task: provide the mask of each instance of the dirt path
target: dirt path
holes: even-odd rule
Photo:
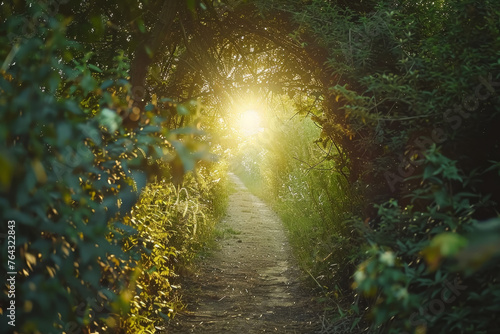
[[[184,285],[187,290],[188,311],[177,315],[167,333],[261,333],[265,332],[288,333],[314,333],[319,320],[317,314],[313,309],[312,296],[307,293],[298,281],[299,273],[291,258],[289,246],[280,219],[261,200],[251,194],[236,176],[230,173],[230,179],[236,190],[230,195],[228,211],[219,228],[227,235],[221,241],[221,248],[203,262],[199,274]]]

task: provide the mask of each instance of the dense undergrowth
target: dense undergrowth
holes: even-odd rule
[[[355,297],[351,289],[351,277],[355,270],[359,259],[367,249],[363,234],[358,224],[351,219],[351,212],[359,212],[362,206],[360,189],[351,188],[345,177],[337,173],[328,173],[334,167],[334,163],[324,157],[325,148],[314,142],[319,137],[320,131],[309,118],[297,117],[289,120],[286,115],[291,113],[289,109],[284,115],[284,120],[277,121],[266,136],[241,148],[241,153],[235,156],[232,165],[233,170],[253,193],[268,202],[279,215],[284,223],[294,255],[303,272],[303,281],[317,292],[318,300],[322,303],[327,314],[342,314]]]
[[[130,316],[124,325],[128,333],[148,333],[165,327],[165,322],[173,318],[177,312],[185,307],[182,298],[183,292],[181,282],[184,275],[188,273],[194,260],[214,237],[215,224],[224,212],[227,204],[226,173],[222,164],[198,169],[196,177],[189,175],[181,187],[165,181],[152,183],[145,188],[138,202],[125,222],[137,231],[124,242],[125,250],[140,257],[134,282],[139,291],[131,300]]]
[[[261,193],[268,194],[290,230],[298,256],[317,284],[325,287],[334,300],[347,296],[339,310],[339,318],[350,319],[352,331],[357,332],[356,323],[372,323],[366,330],[379,333],[494,333],[498,325],[495,315],[498,311],[500,283],[498,279],[499,234],[498,191],[500,150],[495,128],[500,119],[498,83],[500,79],[499,28],[500,7],[493,1],[465,1],[408,3],[395,1],[374,1],[363,8],[319,1],[311,1],[304,8],[291,0],[262,5],[264,9],[292,13],[299,26],[296,37],[306,48],[322,47],[325,51],[325,90],[321,96],[321,107],[303,109],[298,101],[295,108],[312,119],[322,131],[315,139],[306,134],[307,123],[297,127],[287,123],[281,139],[267,145],[263,143],[257,155],[240,157],[242,179],[262,185]],[[313,105],[318,97],[312,96],[308,105]]]
[[[0,184],[1,232],[9,237],[9,244],[2,242],[2,267],[5,272],[15,272],[15,283],[3,285],[1,299],[2,329],[14,333],[150,333],[162,326],[182,307],[176,278],[204,244],[215,222],[225,209],[225,165],[216,162],[207,152],[199,125],[200,102],[186,101],[182,104],[165,97],[150,99],[136,127],[125,127],[124,119],[137,113],[134,94],[128,80],[129,60],[121,51],[113,52],[112,61],[97,66],[90,61],[94,54],[66,36],[71,18],[49,17],[44,2],[25,7],[25,13],[15,15],[15,8],[1,7],[7,11],[12,10],[8,20],[2,19],[0,41],[2,45],[0,76],[0,135],[2,139],[0,150]],[[31,17],[47,20],[27,32],[26,25]]]
[[[325,149],[319,145],[311,145],[319,135],[320,131],[311,120],[299,117],[289,120],[285,119],[289,111],[284,113],[285,120],[275,120],[276,124],[271,125],[272,130],[256,142],[252,142],[242,148],[241,153],[234,158],[233,169],[251,191],[271,204],[280,215],[289,232],[289,238],[295,252],[295,256],[304,271],[314,275],[312,283],[328,295],[335,294],[349,289],[349,275],[355,267],[354,258],[361,253],[360,233],[345,222],[349,212],[358,211],[361,207],[359,192],[351,188],[343,175],[324,172],[333,168],[333,162],[324,158]],[[338,284],[343,284],[343,289],[335,289]]]

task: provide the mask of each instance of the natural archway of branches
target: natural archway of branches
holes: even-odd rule
[[[249,189],[277,211],[288,231],[291,248],[305,276],[317,291],[326,314],[345,330],[361,327],[368,333],[493,333],[498,330],[500,229],[498,210],[500,158],[498,127],[500,120],[500,2],[495,0],[367,0],[86,0],[0,1],[0,218],[0,233],[9,244],[2,248],[3,267],[10,276],[2,291],[0,314],[6,314],[13,333],[151,332],[183,310],[182,280],[195,260],[214,239],[215,227],[228,208],[228,170],[235,171]]]

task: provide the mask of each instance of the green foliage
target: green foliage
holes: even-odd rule
[[[248,187],[259,196],[266,199],[280,215],[289,233],[288,236],[301,269],[313,276],[311,283],[329,296],[339,296],[344,290],[349,289],[349,279],[355,268],[354,260],[360,249],[361,236],[357,230],[353,230],[346,221],[348,213],[355,210],[360,204],[355,189],[351,189],[343,175],[334,172],[326,173],[335,170],[336,162],[330,159],[325,159],[324,154],[326,150],[335,151],[335,146],[325,148],[318,143],[312,145],[320,131],[310,119],[297,116],[290,120],[275,119],[260,139],[243,147],[241,155],[237,156],[238,166],[235,170]]]
[[[364,231],[368,253],[353,260],[361,262],[354,276],[357,288],[367,298],[358,300],[358,309],[369,306],[368,318],[373,322],[372,330],[380,332],[458,332],[493,333],[497,325],[494,316],[498,302],[498,279],[494,277],[498,269],[496,236],[487,237],[482,228],[497,221],[499,201],[497,164],[500,145],[494,124],[500,120],[498,95],[500,65],[498,51],[500,6],[494,1],[475,2],[470,0],[405,2],[401,1],[375,1],[361,7],[361,2],[319,1],[305,3],[282,0],[283,6],[299,25],[294,37],[307,48],[321,47],[325,53],[325,84],[330,90],[321,92],[322,110],[312,112],[312,118],[322,129],[318,142],[325,148],[335,144],[336,150],[324,152],[325,159],[335,162],[333,172],[346,175],[351,187],[359,189],[366,206],[349,212],[352,217],[335,226],[346,224],[352,230]],[[452,302],[445,292],[445,302],[439,294],[449,285],[467,286],[466,292],[459,289]],[[483,228],[494,233],[495,227]],[[331,231],[338,238],[338,231]]]
[[[376,325],[383,325],[384,332],[399,332],[403,330],[414,332],[431,330],[438,332],[470,332],[493,333],[496,329],[495,312],[500,301],[498,297],[499,282],[494,278],[498,269],[498,217],[486,223],[473,219],[475,212],[487,205],[480,196],[462,189],[454,190],[450,182],[458,180],[465,185],[478,180],[478,176],[459,176],[453,162],[434,149],[427,152],[423,176],[419,175],[424,181],[423,187],[415,189],[411,197],[416,204],[422,201],[429,204],[419,209],[414,204],[401,208],[394,200],[379,207],[380,226],[366,234],[374,245],[371,256],[358,268],[355,277],[357,288],[374,301],[371,315]]]
[[[72,327],[86,327],[89,322],[87,296],[96,296],[101,289],[101,280],[111,281],[111,289],[103,290],[106,306],[119,297],[114,293],[122,289],[110,277],[117,275],[116,267],[108,261],[108,254],[115,254],[120,259],[123,255],[120,249],[121,234],[106,222],[119,211],[111,206],[107,210],[100,202],[126,200],[136,195],[124,181],[119,182],[123,188],[119,191],[113,177],[114,162],[110,166],[104,153],[117,148],[112,140],[117,140],[120,135],[103,128],[99,116],[93,117],[91,109],[82,108],[83,101],[100,88],[89,71],[82,66],[76,69],[61,61],[60,50],[70,51],[76,47],[64,38],[64,25],[54,20],[47,29],[41,29],[39,37],[23,40],[3,51],[2,59],[8,58],[2,69],[1,86],[2,144],[2,159],[9,168],[3,169],[2,197],[2,220],[16,220],[17,254],[14,270],[18,272],[16,290],[18,329],[24,333],[62,331]],[[118,312],[119,308],[110,308],[101,317],[109,317],[109,311]],[[113,230],[116,236],[112,241],[106,238]],[[82,303],[84,307],[76,314],[74,309]],[[48,308],[56,316],[47,318]],[[110,268],[105,274],[100,268],[105,266]],[[72,96],[68,99],[67,91],[73,91]],[[7,261],[1,264],[6,271]],[[1,251],[5,256],[6,247]]]
[[[69,19],[49,18],[28,35],[23,29],[25,17],[14,15],[2,21],[0,39],[2,64],[0,72],[0,135],[2,145],[0,149],[0,205],[2,222],[15,220],[16,251],[8,254],[5,242],[1,245],[2,259],[11,258],[14,264],[2,260],[3,271],[16,271],[16,331],[23,333],[73,332],[94,329],[117,332],[134,301],[136,280],[145,280],[134,266],[138,262],[122,248],[138,230],[127,224],[126,216],[134,206],[150,177],[155,174],[178,180],[201,159],[210,160],[206,147],[200,143],[201,131],[187,121],[185,128],[171,129],[166,116],[183,104],[152,104],[148,112],[142,114],[137,129],[125,131],[121,119],[134,112],[129,103],[130,86],[123,76],[128,68],[126,57],[119,53],[108,66],[102,68],[88,62],[93,54],[85,53],[80,45],[67,39],[65,34]],[[38,18],[45,9],[35,4],[27,7],[28,14]],[[7,292],[8,286],[4,286],[2,296],[2,313],[6,312],[3,305],[8,305]],[[170,245],[161,244],[162,256],[170,251]],[[145,261],[149,274],[154,275],[150,262]],[[159,253],[154,253],[147,261],[157,261]],[[159,262],[161,275],[168,267]],[[206,211],[202,203],[196,217]],[[2,224],[0,232],[7,233],[7,224]],[[150,239],[156,242],[157,235],[151,235]],[[193,111],[192,120],[198,119]],[[149,237],[140,230],[144,239]]]
[[[128,333],[145,333],[154,332],[156,328],[162,328],[166,320],[172,319],[176,313],[185,307],[181,299],[181,284],[175,284],[186,271],[193,259],[210,239],[216,220],[224,208],[216,208],[223,203],[214,203],[224,197],[225,176],[221,164],[199,170],[196,180],[191,174],[179,188],[165,181],[150,184],[144,190],[139,201],[126,221],[127,225],[135,229],[137,233],[127,238],[123,248],[137,258],[131,262],[131,267],[137,267],[136,294],[130,301],[131,305],[130,315],[123,326]]]

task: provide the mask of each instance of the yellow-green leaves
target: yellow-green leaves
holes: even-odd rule
[[[459,234],[449,232],[451,233],[444,233],[437,235],[431,240],[430,245],[423,250],[422,253],[428,264],[431,271],[436,270],[444,259],[455,255],[462,249],[467,245],[467,239]]]

